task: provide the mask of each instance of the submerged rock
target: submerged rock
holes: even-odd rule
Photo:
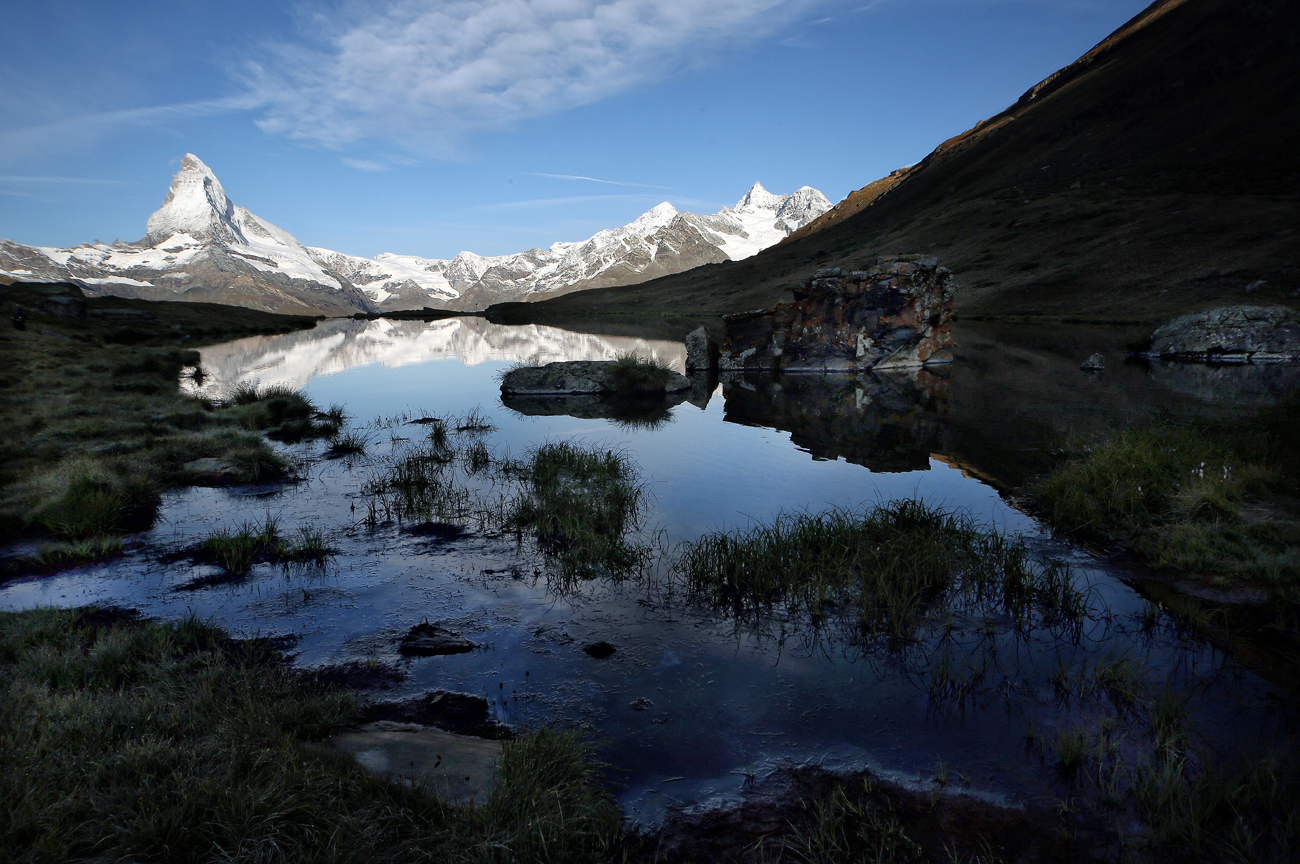
[[[595,659],[605,659],[617,652],[615,647],[604,641],[599,641],[586,645],[583,649],[584,652]]]
[[[501,390],[504,395],[540,396],[613,394],[620,391],[611,374],[617,361],[570,361],[549,363],[543,366],[527,366],[511,370],[502,379]],[[680,373],[670,372],[665,383],[659,393],[665,394],[682,392],[691,389],[690,379]],[[652,395],[643,389],[638,395]]]
[[[1300,314],[1284,306],[1231,306],[1216,308],[1179,317],[1160,327],[1152,333],[1150,346],[1141,355],[1153,359],[1218,363],[1255,363],[1300,362]]]
[[[1105,360],[1104,355],[1099,352],[1091,355],[1081,364],[1080,369],[1084,371],[1093,372],[1105,371]]]
[[[365,707],[362,718],[364,722],[383,721],[415,723],[457,733],[496,740],[513,738],[513,729],[499,722],[493,715],[488,700],[480,696],[450,691],[435,691],[397,702],[373,702]]]
[[[905,369],[951,362],[951,324],[954,283],[950,272],[931,258],[899,256],[881,259],[865,270],[845,272],[838,268],[823,269],[794,293],[796,301],[761,310],[725,316],[726,334],[719,363],[720,370],[829,371]]]
[[[469,652],[476,648],[477,644],[447,629],[431,624],[426,621],[413,627],[402,639],[399,649],[400,653],[406,656],[427,656],[444,655]]]

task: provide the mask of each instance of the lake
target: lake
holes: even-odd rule
[[[628,817],[652,825],[672,806],[731,800],[755,777],[783,765],[813,763],[847,771],[863,767],[928,789],[937,773],[963,792],[1009,803],[1062,794],[1050,741],[1096,723],[1137,724],[1112,697],[1067,684],[1103,664],[1126,663],[1146,686],[1186,692],[1199,740],[1228,759],[1241,744],[1277,740],[1290,734],[1276,695],[1289,686],[1277,670],[1253,665],[1250,652],[1217,644],[1152,598],[1142,575],[1108,556],[1055,537],[1005,496],[1042,468],[1064,434],[1085,434],[1157,416],[1243,418],[1295,388],[1284,370],[1217,369],[1125,363],[1123,346],[1139,334],[1115,328],[956,325],[956,361],[935,373],[742,377],[699,385],[684,401],[644,414],[610,411],[588,400],[503,405],[497,377],[515,363],[610,359],[629,351],[683,368],[684,346],[670,341],[584,334],[543,326],[497,326],[471,316],[433,322],[326,320],[311,331],[246,339],[201,350],[205,379],[182,385],[215,399],[244,383],[300,387],[322,407],[340,403],[370,445],[359,458],[326,459],[324,441],[281,447],[302,463],[302,482],[288,485],[174,491],[166,495],[155,528],[137,537],[124,558],[0,586],[0,608],[113,603],[171,619],[193,613],[243,635],[292,635],[296,663],[307,667],[353,661],[402,668],[407,677],[377,698],[394,699],[437,688],[483,695],[505,723],[580,725],[590,730]],[[928,621],[912,642],[889,645],[780,612],[758,619],[689,602],[673,579],[672,564],[684,541],[770,522],[783,513],[862,507],[915,498],[1001,532],[1023,535],[1031,554],[1066,567],[1087,611],[1077,623],[1023,627],[990,609],[960,608]],[[428,434],[422,417],[462,417],[483,414],[495,428],[471,434],[500,462],[547,442],[572,441],[625,454],[637,465],[650,497],[636,539],[655,552],[654,564],[638,575],[558,585],[536,546],[507,532],[474,530],[454,541],[411,534],[398,522],[367,518],[366,481]],[[213,568],[176,556],[214,529],[269,519],[288,532],[307,525],[323,530],[335,554],[325,568],[261,565],[241,581],[207,586]],[[410,627],[427,619],[458,632],[482,646],[469,654],[411,659],[398,655],[398,642]],[[477,495],[506,494],[498,479],[464,476]],[[1078,364],[1097,350],[1107,355],[1107,370],[1086,375]],[[613,656],[596,660],[581,649],[600,640],[616,647]]]

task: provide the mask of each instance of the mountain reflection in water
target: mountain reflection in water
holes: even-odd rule
[[[564,360],[613,360],[618,354],[632,352],[655,359],[682,371],[686,357],[683,343],[630,337],[599,336],[537,325],[503,327],[471,316],[432,321],[326,319],[311,330],[273,336],[251,337],[200,349],[203,378],[200,384],[185,378],[181,387],[194,394],[219,399],[241,384],[264,387],[281,385],[299,389],[316,377],[333,375],[355,367],[378,364],[388,367],[402,367],[439,359],[456,359],[471,367],[493,360],[537,365]]]

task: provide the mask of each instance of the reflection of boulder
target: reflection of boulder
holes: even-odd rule
[[[789,431],[793,442],[820,459],[842,458],[880,473],[928,469],[930,452],[937,448],[942,419],[946,413],[948,382],[945,376],[926,369],[846,375],[724,375],[725,420],[735,423]]]
[[[1209,365],[1188,363],[1153,361],[1150,367],[1150,377],[1164,387],[1176,393],[1192,397],[1200,401],[1242,407],[1265,407],[1274,405],[1300,394],[1300,365],[1293,364],[1271,363],[1264,365]]]
[[[721,370],[852,371],[912,368],[942,364],[951,361],[951,321],[954,284],[950,272],[931,259],[899,256],[880,260],[866,270],[844,272],[837,268],[820,270],[808,283],[794,291],[796,301],[761,310],[725,316],[726,334],[719,363]]]

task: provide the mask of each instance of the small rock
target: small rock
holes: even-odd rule
[[[1099,352],[1088,357],[1080,366],[1081,370],[1090,372],[1103,371],[1105,367],[1105,359],[1103,354]]]
[[[403,637],[399,649],[400,653],[406,656],[429,656],[454,654],[468,652],[479,646],[460,635],[426,621],[415,626]]]
[[[609,657],[616,652],[615,647],[604,641],[599,641],[586,645],[582,650],[593,658],[602,659]]]
[[[654,707],[654,703],[649,699],[645,697],[638,697],[631,702],[629,706],[632,710],[639,711],[647,710]]]

